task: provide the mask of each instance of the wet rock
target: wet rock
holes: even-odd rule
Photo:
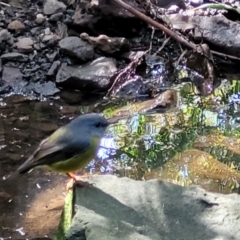
[[[235,56],[240,56],[240,42],[238,37],[240,33],[240,24],[229,20],[225,17],[220,15],[218,16],[193,16],[183,17],[182,14],[171,14],[165,16],[165,21],[169,23],[170,22],[174,29],[182,28],[186,29],[186,26],[189,26],[190,29],[194,27],[194,33],[192,37],[198,41],[204,41],[209,43],[215,46],[223,52]]]
[[[101,35],[97,37],[90,37],[87,33],[83,33],[80,35],[81,39],[82,39],[86,41],[90,44],[102,50],[103,52],[111,54],[117,52],[124,52],[129,51],[130,47],[130,45],[127,39],[123,38],[113,37],[109,37],[105,35]]]
[[[56,81],[60,85],[72,89],[76,89],[85,90],[89,89],[94,90],[106,90],[110,85],[110,78],[117,70],[115,59],[102,57],[95,60],[84,65],[78,66],[62,66],[57,74]]]
[[[13,38],[11,34],[5,29],[4,29],[0,31],[0,43],[1,45],[4,41],[5,42],[9,45],[12,45],[13,43]]]
[[[44,15],[42,14],[37,14],[35,21],[36,23],[40,25],[44,23],[46,19]]]
[[[8,24],[8,28],[9,30],[13,30],[17,32],[20,32],[25,29],[25,25],[20,21],[19,20],[16,20],[12,21],[12,22]]]
[[[57,13],[50,16],[49,21],[52,22],[56,22],[60,20],[63,16],[63,13],[59,12],[61,13]]]
[[[75,188],[75,214],[72,220],[71,226],[66,235],[66,240],[75,240],[80,239],[93,240],[97,239],[120,240],[134,240],[138,239],[145,240],[171,240],[182,239],[186,240],[201,239],[207,240],[218,239],[227,240],[232,239],[236,240],[240,238],[239,226],[240,222],[240,204],[239,206],[240,196],[236,194],[232,194],[226,195],[208,192],[198,187],[192,187],[186,188],[162,181],[158,180],[137,181],[126,178],[119,178],[109,175],[102,176],[92,175],[91,180],[95,187],[89,188]]]
[[[19,69],[18,68],[8,67],[3,67],[2,80],[9,84],[9,83],[13,83],[15,81],[21,81],[23,77],[23,75]]]
[[[226,164],[221,162],[215,158],[211,155],[203,151],[196,149],[192,148],[177,154],[165,164],[161,167],[152,170],[148,172],[143,176],[145,180],[157,178],[158,179],[165,180],[169,182],[183,186],[190,186],[196,184],[200,186],[204,189],[213,192],[218,192],[220,188],[222,193],[231,193],[233,189],[237,189],[239,185],[240,181],[240,173],[236,169],[232,168]]]
[[[54,63],[52,64],[50,69],[49,70],[47,74],[47,76],[52,76],[56,75],[59,65],[60,67],[61,62],[59,61],[54,61],[56,62],[52,62]]]
[[[45,4],[44,5],[44,10],[43,8],[44,14],[49,15],[50,15],[61,12],[65,12],[66,8],[66,5],[63,3],[56,0],[47,0]]]
[[[69,104],[74,104],[79,103],[83,104],[82,103],[84,96],[83,92],[70,90],[62,89],[60,93],[59,94],[59,95],[63,101]],[[62,112],[62,109],[59,110]]]
[[[20,38],[16,44],[17,47],[19,52],[22,53],[29,53],[33,51],[33,40],[30,38],[21,38],[21,40]]]
[[[12,61],[27,62],[28,60],[28,56],[20,53],[14,52],[10,53],[8,53],[1,55],[0,59],[1,58],[4,61]]]
[[[203,0],[190,0],[190,2],[193,6],[197,6],[203,3]]]
[[[165,112],[170,109],[177,107],[178,97],[177,93],[175,90],[171,89],[163,92],[154,98],[152,99],[139,102],[130,103],[126,106],[121,107],[111,112],[108,116],[115,117],[119,116],[123,116],[127,118],[134,115],[139,114],[162,112]],[[131,88],[135,89],[136,85]],[[122,96],[122,98],[127,96],[122,95],[120,95]]]
[[[86,62],[93,59],[94,54],[94,50],[92,46],[86,42],[77,37],[69,37],[62,39],[59,43],[60,49],[61,47],[62,52],[72,57],[75,57],[82,61],[82,62]]]
[[[84,8],[84,7],[92,9],[92,10],[105,15],[113,15],[114,17],[127,18],[135,18],[135,16],[130,13],[130,12],[118,7],[117,5],[112,2],[110,2],[107,0],[102,0],[101,2],[97,2],[89,4],[81,8],[77,8],[73,17],[74,21],[74,24],[80,25],[83,24],[85,25],[89,19],[92,19],[87,17],[88,15],[89,17],[91,16],[83,13],[85,12],[81,10]],[[128,3],[130,5],[136,9],[140,10],[138,6],[135,1],[130,0]],[[93,11],[92,18],[93,16],[92,20],[94,20],[94,15],[93,17],[94,12]],[[82,22],[84,21],[84,17],[86,22],[86,23]],[[99,13],[98,15],[98,20],[99,18]]]
[[[180,7],[178,8],[186,9],[186,6],[183,0],[151,0],[151,3],[161,8],[170,8],[171,6],[175,6],[173,5]]]
[[[61,39],[58,35],[54,34],[50,33],[52,34],[45,35],[41,37],[42,43],[45,43],[52,42],[56,43]]]
[[[194,16],[193,21],[195,25],[196,32],[194,34],[194,38],[198,40],[200,39],[212,44],[216,46],[220,49],[226,53],[231,54],[235,56],[240,56],[240,42],[238,37],[240,33],[240,24],[229,20],[223,16],[215,16],[211,17],[201,16]]]
[[[48,82],[42,83],[42,84],[38,82],[39,83],[35,83],[33,84],[35,85],[31,86],[34,92],[36,92],[38,94],[45,96],[51,96],[61,91],[57,88],[55,83],[50,81]]]

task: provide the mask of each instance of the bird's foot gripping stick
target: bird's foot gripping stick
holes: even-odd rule
[[[75,174],[71,173],[67,173],[67,174],[71,179],[67,184],[66,188],[67,190],[68,191],[74,187],[74,185],[77,185],[81,187],[91,187],[94,185],[86,181],[83,180],[90,177],[88,176],[76,176]]]

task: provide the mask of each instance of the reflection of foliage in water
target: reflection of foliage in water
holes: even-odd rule
[[[238,96],[240,86],[237,81],[233,81],[231,86],[229,82],[224,83],[214,94],[206,98],[202,98],[195,93],[195,89],[188,83],[183,86],[180,91],[180,99],[178,109],[161,114],[138,115],[136,111],[133,116],[127,120],[121,120],[119,124],[109,130],[109,134],[114,136],[115,146],[115,150],[110,151],[108,155],[108,163],[111,163],[111,171],[121,175],[141,179],[146,172],[163,166],[178,153],[182,152],[193,147],[195,142],[198,137],[208,135],[215,137],[216,139],[220,139],[222,135],[226,136],[239,137],[239,108],[240,96]],[[223,162],[233,163],[239,156],[238,152],[233,153],[233,149],[225,144],[215,144],[213,147],[210,142],[205,144],[204,150]],[[112,108],[106,110],[107,115],[116,114],[119,108]],[[127,106],[131,109],[131,103]]]

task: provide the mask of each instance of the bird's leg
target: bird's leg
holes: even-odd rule
[[[72,179],[67,183],[66,190],[67,188],[67,192],[68,191],[73,188],[74,185],[77,185],[83,187],[88,187],[93,185],[85,181],[83,181],[84,178],[88,178],[88,176],[77,176],[74,174],[70,172],[66,174]]]

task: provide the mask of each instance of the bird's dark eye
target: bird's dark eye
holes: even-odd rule
[[[95,127],[99,128],[101,125],[100,121],[99,123],[98,121],[95,125]]]

